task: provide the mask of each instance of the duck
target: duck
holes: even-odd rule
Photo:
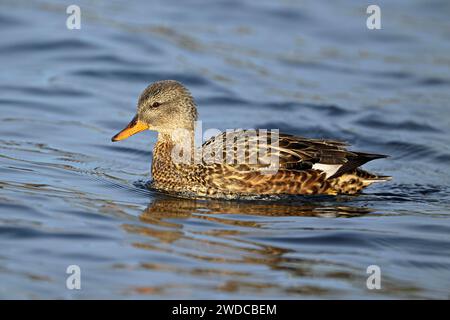
[[[291,195],[352,195],[360,193],[363,189],[376,182],[389,181],[391,177],[374,174],[359,168],[369,161],[388,157],[382,154],[350,151],[346,142],[324,139],[306,138],[273,130],[261,129],[254,130],[246,129],[227,130],[220,132],[204,142],[197,142],[196,131],[198,117],[197,106],[191,93],[183,84],[175,80],[162,80],[149,84],[138,98],[136,114],[125,128],[112,137],[113,142],[124,140],[142,131],[149,130],[158,132],[157,141],[153,149],[151,170],[152,180],[149,187],[158,191],[188,197],[238,199]]]

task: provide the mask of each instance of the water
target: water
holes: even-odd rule
[[[3,1],[0,5],[0,249],[0,298],[287,298],[449,298],[450,278],[450,189],[449,185],[450,137],[450,23],[448,17],[450,4],[446,1],[378,1],[382,11],[382,30],[367,30],[365,5],[350,1],[319,2],[315,1],[164,1],[158,2],[78,1],[82,14],[81,30],[66,30],[66,8],[71,1]],[[392,182],[379,184],[354,197],[318,197],[269,202],[182,200],[149,191],[143,187],[150,177],[151,149],[157,135],[147,132],[113,145],[109,139],[132,118],[139,92],[152,81],[175,78],[189,87],[197,100],[204,128],[272,128],[309,137],[342,139],[352,143],[354,150],[391,154],[391,158],[367,164],[367,169],[394,177]],[[82,290],[66,289],[66,267],[75,264],[82,270]],[[368,265],[379,265],[382,276],[382,290],[367,290]]]

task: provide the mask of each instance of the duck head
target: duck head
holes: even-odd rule
[[[195,121],[197,120],[197,112],[194,100],[188,89],[178,82],[173,80],[165,80],[156,82],[148,86],[141,94],[138,101],[136,115],[126,127],[112,138],[112,142],[123,140],[139,132],[146,130],[151,130],[170,135],[174,131],[179,129],[194,130]]]

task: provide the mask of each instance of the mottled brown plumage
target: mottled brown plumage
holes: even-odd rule
[[[122,140],[140,131],[147,129],[159,131],[158,140],[153,151],[152,173],[153,177],[152,186],[159,190],[187,194],[193,196],[224,198],[250,197],[264,195],[326,194],[330,195],[343,194],[355,194],[374,182],[389,180],[389,177],[371,174],[359,168],[363,164],[374,159],[386,157],[382,155],[348,151],[345,143],[331,140],[311,139],[275,132],[268,132],[261,130],[240,130],[222,133],[208,140],[200,147],[194,146],[194,132],[197,113],[194,101],[188,90],[175,80],[158,81],[146,88],[139,98],[137,115],[125,129],[114,137],[113,141]]]

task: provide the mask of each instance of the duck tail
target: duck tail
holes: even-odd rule
[[[351,172],[345,173],[329,181],[329,186],[328,194],[354,194],[358,193],[373,183],[378,182],[383,182],[388,181],[393,178],[389,176],[383,176],[377,175],[358,168]]]
[[[379,154],[366,153],[360,152],[351,152],[355,155],[353,156],[348,158],[348,162],[342,165],[330,178],[331,179],[336,178],[342,175],[347,174],[353,173],[354,171],[359,169],[359,167],[370,161],[378,159],[385,158],[389,157],[390,156]]]
[[[362,181],[367,183],[369,186],[371,183],[378,182],[383,182],[391,180],[392,178],[391,176],[387,176],[377,175],[361,169],[359,168],[357,168],[354,173],[357,177],[359,177]]]

